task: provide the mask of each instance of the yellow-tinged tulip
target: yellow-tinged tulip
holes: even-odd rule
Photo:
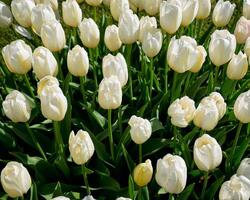
[[[135,167],[133,174],[134,180],[137,185],[141,187],[145,186],[151,181],[153,173],[153,168],[151,162],[152,161],[148,159],[144,162],[146,163],[141,163]]]

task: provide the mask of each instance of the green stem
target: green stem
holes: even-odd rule
[[[232,151],[230,157],[230,161],[233,161],[233,159],[237,145],[240,134],[243,124],[243,123],[240,122],[238,126],[235,138],[233,144]]]
[[[33,99],[35,99],[35,96],[32,90],[32,88],[28,79],[27,74],[24,75],[25,82]]]
[[[57,52],[53,53],[53,54],[57,61],[58,67],[58,75],[60,80],[64,81],[63,71],[62,70],[61,61],[59,56],[59,52]]]
[[[176,127],[174,125],[173,129],[174,143],[174,151],[177,156],[177,141],[178,139],[177,134],[178,136],[177,131],[178,131]]]
[[[122,109],[121,105],[118,109],[118,121],[120,134],[122,134]]]
[[[208,178],[209,172],[205,172],[204,181],[202,190],[201,197],[202,200],[206,198],[203,197],[205,197],[206,187],[207,189]]]
[[[173,194],[169,193],[169,200],[174,200],[175,199]]]
[[[142,163],[142,144],[139,144],[139,163]]]
[[[111,157],[113,161],[114,159],[114,145],[113,141],[112,128],[112,120],[111,122],[112,115],[112,111],[110,108],[108,111],[108,129],[109,141],[110,147]]]
[[[216,84],[217,86],[218,78],[219,70],[219,66],[215,66],[215,71],[214,80],[214,84],[213,88],[215,91]]]
[[[192,73],[193,72],[186,72],[188,73],[185,83],[184,91],[186,95],[186,92],[189,86],[190,80]]]
[[[95,59],[93,55],[93,54],[92,50],[93,51],[90,47],[89,49],[89,54],[90,60],[92,63],[93,70],[93,74],[96,90],[98,87],[97,72],[96,73]]]
[[[175,96],[176,87],[177,83],[177,79],[178,73],[176,72],[174,72],[173,83],[171,94],[171,102],[173,102],[174,101],[176,97]]]
[[[53,121],[54,130],[56,143],[57,143],[59,154],[64,157],[64,147],[63,147],[64,145],[63,140],[61,135],[60,126],[60,122],[56,121]]]
[[[90,195],[91,193],[88,181],[86,170],[85,164],[83,164],[82,167],[82,172],[84,180],[85,186],[86,186],[87,194]]]
[[[138,194],[138,200],[142,200],[142,189],[143,188],[139,187]]]
[[[83,103],[86,103],[86,98],[84,85],[85,81],[85,77],[80,77],[80,87],[82,95],[83,101]]]
[[[132,48],[132,44],[128,44],[130,45],[127,45],[126,52],[126,58],[128,70],[129,76],[129,91],[131,102],[133,99],[133,91],[132,80],[132,76],[130,66],[131,68],[130,64],[131,66],[131,56]]]
[[[153,78],[154,74],[153,65],[153,58],[151,58],[150,61],[150,81],[149,92],[150,100],[152,98],[152,94],[153,84]]]
[[[23,195],[19,198],[21,198],[21,200],[24,200],[24,196]]]

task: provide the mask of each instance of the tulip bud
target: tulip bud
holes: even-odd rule
[[[237,175],[233,175],[230,179],[230,180],[223,183],[219,192],[219,200],[249,200],[250,196],[249,190],[246,185],[242,182],[241,178],[236,176]]]
[[[216,92],[212,92],[208,97],[205,97],[211,99],[216,103],[217,110],[218,108],[219,116],[219,120],[222,119],[226,112],[226,102],[225,104],[224,99],[220,93]]]
[[[169,107],[168,110],[168,114],[171,118],[171,123],[176,126],[179,127],[183,128],[187,127],[189,123],[193,120],[195,109],[195,103],[193,100],[186,96],[185,96],[180,99],[179,98],[174,101]]]
[[[128,0],[111,0],[110,5],[110,10],[111,14],[114,19],[114,20],[119,21],[119,19],[122,13],[127,10],[129,9],[129,4]]]
[[[55,12],[58,8],[58,1],[56,0],[34,0],[36,4],[42,4],[50,6]]]
[[[52,199],[53,200],[71,200],[68,198],[63,196],[59,196]]]
[[[170,1],[163,1],[160,6],[160,24],[163,29],[169,34],[173,34],[177,31],[181,24],[182,20],[182,5],[180,0],[175,0]]]
[[[98,97],[98,101],[100,106],[104,109],[115,109],[119,107],[121,105],[122,101],[122,91],[120,82],[117,76],[111,76],[108,78],[104,78],[101,82],[99,86]]]
[[[104,40],[105,44],[110,51],[116,51],[121,47],[122,43],[119,37],[118,28],[116,25],[110,25],[106,27],[105,31]]]
[[[194,158],[195,163],[200,170],[205,171],[209,171],[214,169],[220,165],[222,161],[222,151],[220,146],[216,140],[207,134],[205,134],[197,139],[196,139],[193,150]]]
[[[159,11],[160,5],[162,2],[162,0],[144,0],[144,6],[143,6],[145,11],[146,11],[147,14],[152,15],[156,15]]]
[[[146,119],[140,118],[142,117],[138,117],[134,115],[130,118],[130,119],[128,123],[129,124],[131,128],[130,132],[131,138],[136,144],[142,144],[144,143],[151,137],[152,131],[151,123]]]
[[[235,80],[239,80],[243,78],[246,74],[248,70],[248,66],[247,55],[242,53],[241,50],[238,55],[233,55],[232,59],[231,60],[228,65],[227,72],[227,77],[230,79]]]
[[[96,200],[92,195],[88,195],[84,197],[83,200]]]
[[[52,51],[55,52],[57,52],[63,49],[66,43],[66,40],[64,30],[59,22],[55,20],[53,20],[49,22],[43,24],[41,30],[41,38],[44,45],[46,47]]]
[[[250,36],[250,20],[248,20],[244,17],[242,16],[238,21],[235,28],[234,34],[236,38],[237,42],[237,43],[242,44],[244,44],[249,36]]]
[[[107,56],[103,57],[102,68],[104,78],[108,78],[112,76],[117,76],[118,80],[120,81],[121,87],[125,86],[128,80],[128,73],[127,64],[125,59],[121,53],[119,53],[115,56],[108,54]]]
[[[198,46],[197,48],[198,52],[198,56],[196,64],[188,71],[190,71],[194,73],[195,73],[199,72],[203,65],[205,61],[207,54],[207,53],[204,47],[202,46]]]
[[[99,6],[102,2],[104,0],[86,0],[86,3],[92,6]]]
[[[196,18],[199,19],[206,19],[209,15],[211,11],[211,0],[198,0],[198,4],[199,4],[198,8],[198,12]]]
[[[238,166],[237,172],[237,176],[244,176],[250,180],[250,158],[246,158],[242,160],[239,167]]]
[[[56,19],[55,15],[52,9],[49,5],[39,4],[37,6],[33,8],[31,14],[31,18],[32,28],[35,33],[39,35],[40,35],[42,25],[47,22]]]
[[[148,16],[144,17],[144,16],[140,19],[139,32],[139,41],[142,42],[145,34],[150,31],[157,28],[157,22],[155,17],[150,17]]]
[[[81,22],[79,26],[80,34],[80,38],[84,46],[88,47],[89,48],[93,48],[97,47],[100,40],[100,32],[97,25],[93,19],[91,18],[84,18],[82,22]]]
[[[74,162],[79,165],[83,165],[84,164],[93,156],[95,148],[90,136],[89,136],[88,132],[81,130],[79,130],[76,135],[75,135],[74,131],[71,131],[69,138],[69,148],[70,154]]]
[[[9,27],[12,23],[13,20],[11,11],[10,10],[9,5],[8,7],[5,3],[1,2],[0,3],[0,28],[5,28]]]
[[[2,55],[6,65],[10,72],[20,74],[25,74],[31,69],[32,57],[32,51],[29,45],[27,45],[24,41],[19,39],[20,40],[13,41],[8,45],[5,46],[2,50]]]
[[[86,76],[88,72],[89,66],[89,60],[88,55],[84,48],[79,46],[80,45],[76,45],[73,49],[68,52],[67,60],[67,64],[69,72],[75,76]]]
[[[31,186],[31,179],[30,175],[28,171],[23,165],[24,164],[16,162],[14,161],[10,161],[12,162],[8,162],[1,172],[1,183],[4,190],[7,193],[9,197],[13,198],[20,197],[27,193]]]
[[[248,39],[246,41],[244,48],[244,53],[248,56],[246,57],[250,57],[250,37],[248,37]],[[249,61],[250,61],[250,60],[249,59]]]
[[[13,0],[11,3],[11,7],[12,13],[17,22],[22,26],[26,27],[30,27],[31,25],[31,12],[34,7],[35,7],[35,2],[34,4],[33,0]]]
[[[243,16],[248,19],[250,19],[250,0],[243,0]]]
[[[250,90],[247,90],[249,91],[240,94],[236,100],[234,106],[234,112],[235,116],[240,122],[245,123],[250,123]]]
[[[213,11],[212,18],[213,22],[216,27],[221,27],[226,26],[229,22],[233,14],[234,10],[236,6],[235,4],[231,4],[229,1],[219,0],[216,4],[216,5]]]
[[[39,78],[37,79],[41,79],[47,75],[56,76],[58,72],[58,67],[57,62],[53,55],[47,48],[43,47],[39,47],[35,49],[33,53],[33,58],[32,62],[33,70],[36,75]]]
[[[193,38],[186,36],[181,36],[181,38],[177,39],[176,40],[175,35],[170,41],[167,53],[167,60],[170,67],[171,68],[175,71],[179,73],[183,73],[187,71],[196,66],[196,64],[199,58],[200,52],[197,48],[197,44],[195,40]]]
[[[198,0],[181,0],[182,6],[182,20],[181,25],[185,27],[186,27],[193,22],[193,21],[197,15],[198,11],[199,4]]]
[[[223,65],[229,61],[232,57],[235,51],[236,47],[236,39],[234,35],[232,34],[227,30],[216,30],[211,36],[211,40],[209,46],[209,56],[211,60],[214,65],[219,66]],[[223,53],[223,54],[221,53],[222,51]]]
[[[55,86],[59,87],[59,81],[54,77],[49,75],[44,77],[38,82],[37,89],[37,93],[39,97],[41,94],[41,93],[46,86],[53,87],[51,86]]]
[[[173,194],[177,194],[181,193],[184,189],[186,185],[187,177],[187,169],[185,161],[180,156],[168,154],[163,157],[163,159],[158,159],[157,164],[157,166],[155,178],[157,183],[167,192]]]
[[[131,200],[133,199],[122,197],[120,197],[115,200]]]
[[[153,173],[153,168],[151,162],[152,161],[148,159],[144,162],[146,163],[141,163],[135,167],[133,174],[134,180],[137,185],[141,187],[146,186],[151,180]]]
[[[20,92],[16,90],[14,90],[9,94],[8,94],[2,104],[5,115],[14,122],[27,122],[30,118],[31,112],[31,108],[29,102],[25,96]]]
[[[62,7],[63,19],[64,23],[68,25],[73,27],[77,27],[80,23],[82,19],[82,11],[80,7],[76,1],[77,0],[69,0],[62,2]]]

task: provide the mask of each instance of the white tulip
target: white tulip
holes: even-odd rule
[[[152,131],[151,123],[146,119],[140,118],[142,117],[138,117],[134,115],[130,118],[130,119],[128,123],[129,124],[131,128],[130,132],[131,138],[136,144],[142,144],[144,143],[151,137]]]
[[[81,200],[96,200],[92,195],[88,195],[86,196]]]
[[[198,52],[198,56],[196,64],[188,71],[190,71],[194,73],[197,73],[202,67],[206,59],[207,53],[204,47],[202,46],[198,46],[197,48]]]
[[[248,37],[248,39],[246,41],[244,48],[244,53],[246,53],[247,57],[250,57],[250,37]],[[250,60],[249,61],[250,63]]]
[[[122,43],[119,36],[119,30],[117,26],[115,25],[110,25],[106,27],[104,37],[104,41],[107,48],[111,51],[116,51],[121,47]]]
[[[2,55],[6,65],[10,72],[20,74],[25,74],[31,69],[32,59],[32,50],[29,45],[28,45],[22,40],[15,40],[17,41],[12,41],[10,44],[5,46],[2,50]]]
[[[226,104],[224,100],[224,99],[220,93],[216,92],[212,92],[207,98],[209,98],[213,100],[216,104],[219,114],[219,120],[222,119],[226,112]]]
[[[243,0],[243,16],[248,19],[250,19],[250,0]]]
[[[199,4],[198,0],[181,0],[182,6],[182,20],[181,25],[185,27],[186,27],[193,22],[193,21],[196,17],[198,12]]]
[[[93,156],[95,148],[90,136],[89,136],[88,132],[81,130],[79,130],[76,135],[75,135],[74,131],[71,132],[69,138],[69,148],[70,154],[73,159],[74,162],[79,165],[83,165],[84,164]]]
[[[163,157],[163,159],[158,159],[157,164],[157,166],[155,178],[157,183],[167,192],[173,194],[177,194],[181,193],[184,189],[186,185],[187,177],[187,169],[185,161],[180,156],[168,154]]]
[[[50,87],[55,86],[59,87],[59,81],[54,77],[49,75],[44,77],[38,82],[37,87],[37,93],[39,97],[44,88],[48,86]]]
[[[76,1],[77,0],[69,0],[62,2],[62,7],[63,19],[64,23],[68,25],[73,27],[77,27],[80,23],[82,19],[82,11],[79,5]]]
[[[20,197],[27,193],[31,186],[31,179],[30,175],[28,171],[23,165],[23,164],[13,161],[9,162],[8,162],[1,172],[1,183],[4,190],[8,195],[9,196],[12,198]]]
[[[59,196],[52,199],[53,200],[71,200],[68,198],[63,196]]]
[[[236,118],[243,123],[250,123],[250,90],[247,90],[249,91],[240,94],[236,100],[234,106],[234,113]]]
[[[103,4],[106,6],[110,7],[110,4],[111,0],[103,0]]]
[[[139,34],[139,41],[142,42],[145,34],[150,31],[157,28],[157,22],[155,17],[144,16],[140,19]]]
[[[199,5],[198,8],[198,12],[196,18],[199,19],[206,19],[209,15],[211,11],[211,0],[198,0]]]
[[[111,0],[110,5],[110,10],[111,14],[114,19],[114,20],[119,21],[119,19],[122,13],[127,10],[129,9],[129,1],[127,0]]]
[[[153,173],[153,169],[150,158],[149,160],[148,158],[144,163],[140,163],[140,164],[136,166],[133,172],[133,177],[135,182],[138,186],[142,187],[146,185],[151,181]]]
[[[237,22],[234,32],[235,38],[236,36],[237,43],[242,44],[244,44],[246,41],[249,36],[250,38],[250,20],[247,20],[243,15]]]
[[[156,15],[159,11],[160,5],[162,2],[162,0],[144,0],[144,5],[143,7],[147,14],[148,13],[150,15]]]
[[[58,8],[58,0],[33,0],[37,3],[35,4],[42,4],[50,6],[52,9],[56,11]]]
[[[120,198],[116,198],[116,200],[131,200],[133,199],[122,197],[118,197]]]
[[[103,0],[86,0],[86,3],[92,6],[97,6],[101,5],[101,4]]]
[[[8,6],[3,2],[0,1],[0,28],[5,28],[9,27],[12,23],[13,19],[12,14],[10,10],[9,6]]]
[[[242,160],[239,167],[238,166],[237,172],[237,176],[244,176],[250,180],[250,158],[246,158]]]

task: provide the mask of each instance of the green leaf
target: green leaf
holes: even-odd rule
[[[25,165],[32,166],[34,166],[38,164],[38,162],[42,161],[43,159],[39,157],[30,157],[29,155],[19,152],[10,152],[10,154],[14,156],[21,162]]]
[[[190,196],[194,189],[195,183],[190,184],[187,188],[186,186],[185,190],[178,196],[177,200],[188,200]]]
[[[155,118],[151,119],[152,133],[153,133],[159,130],[164,130],[164,128],[162,124],[159,119]]]
[[[146,142],[145,143],[144,145],[143,143],[143,149],[142,147],[143,152],[143,156],[145,157],[153,154],[165,147],[170,145],[171,141],[163,138],[152,138]]]
[[[135,195],[135,191],[133,178],[132,177],[130,173],[128,183],[129,194],[129,197],[132,199],[134,199]]]
[[[136,164],[135,163],[132,159],[128,152],[127,151],[124,145],[122,143],[122,148],[123,154],[125,158],[126,162],[130,172],[132,173],[133,170]]]
[[[220,177],[222,178],[217,179],[214,183],[210,185],[208,190],[206,191],[205,195],[207,199],[208,200],[213,200],[217,191],[218,191],[222,184],[225,178],[225,176]]]
[[[98,183],[98,187],[101,189],[112,190],[112,191],[116,191],[120,190],[120,184],[113,178],[111,176],[99,171],[95,171],[96,175],[97,173],[98,175],[96,182]]]
[[[37,187],[35,182],[33,182],[30,190],[30,200],[38,200],[37,191]]]

